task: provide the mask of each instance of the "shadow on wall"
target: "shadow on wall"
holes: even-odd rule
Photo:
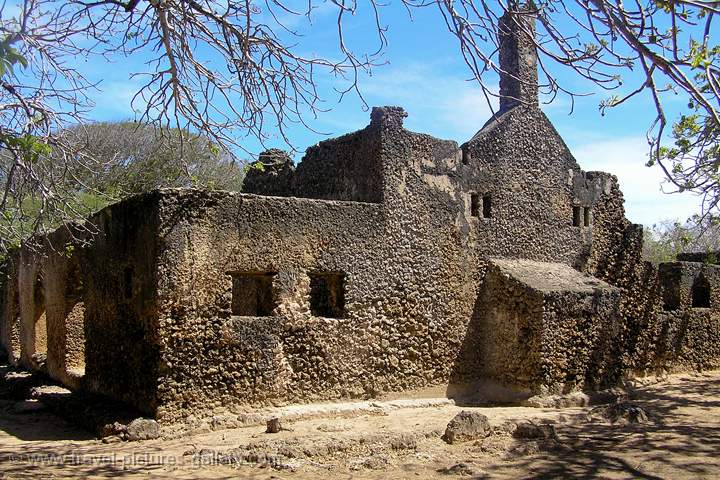
[[[691,303],[693,308],[710,308],[711,288],[707,279],[702,273],[694,280],[691,291]]]
[[[491,303],[487,303],[489,295],[487,286],[483,285],[476,299],[473,310],[461,347],[451,371],[450,381],[446,391],[447,398],[454,399],[457,405],[468,406],[504,404],[514,404],[531,396],[531,390],[516,387],[507,387],[497,380],[491,378],[487,369],[487,356],[492,354],[488,348],[484,348],[486,344],[487,316]]]
[[[47,359],[47,346],[48,334],[46,312],[46,304],[45,293],[42,276],[42,273],[38,273],[34,286],[34,302],[33,309],[34,316],[33,326],[34,330],[33,333],[34,339],[33,344],[29,346],[28,356],[34,364],[36,368],[42,369]]]
[[[78,378],[84,376],[85,362],[85,344],[84,321],[85,314],[84,293],[84,285],[82,275],[77,261],[73,261],[69,267],[66,278],[64,320],[65,330],[64,347],[64,368],[69,376]]]

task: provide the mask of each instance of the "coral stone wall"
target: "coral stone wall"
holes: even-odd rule
[[[17,283],[19,252],[18,250],[11,250],[5,260],[0,267],[0,344],[4,349],[11,364],[17,364],[20,360],[21,345],[20,340],[20,307],[18,285]]]
[[[293,195],[301,197],[334,200],[343,200],[376,203],[382,201],[382,163],[378,149],[380,143],[377,139],[378,125],[371,124],[363,130],[322,142],[307,149],[304,157],[297,167],[292,180]],[[376,138],[375,142],[370,140]]]
[[[644,328],[636,333],[632,359],[629,366],[637,372],[678,371],[689,371],[716,368],[720,366],[720,315],[717,310],[720,305],[720,266],[695,262],[674,262],[660,265],[658,270],[651,269],[652,275],[656,278],[657,294],[654,300],[654,315],[643,323]]]
[[[127,402],[153,416],[157,407],[156,391],[158,378],[159,347],[161,342],[159,335],[157,301],[158,218],[157,208],[159,193],[155,192],[127,199],[104,209],[89,220],[95,232],[92,243],[82,250],[80,256],[84,278],[84,302],[85,366],[84,387]]]
[[[642,259],[643,226],[630,224],[624,217],[623,199],[616,182],[613,182],[611,191],[601,196],[594,209],[595,229],[596,234],[591,255],[586,267],[588,272],[622,289],[619,313],[621,326],[611,348],[606,354],[605,371],[597,380],[609,386],[631,371],[639,374],[666,371],[684,371],[720,367],[720,351],[717,340],[720,336],[720,283],[715,265],[692,262],[675,262],[654,266]],[[693,307],[692,294],[694,282],[701,276],[708,282],[709,307]],[[705,258],[700,255],[685,258]]]
[[[277,150],[269,150],[260,155],[259,159],[248,172],[243,185],[243,192],[263,195],[284,196],[377,203],[382,201],[383,185],[383,164],[380,151],[380,132],[382,125],[392,118],[396,126],[401,126],[405,112],[396,107],[374,108],[371,124],[362,130],[316,144],[308,148],[296,170],[285,153]]]
[[[35,369],[43,366],[60,381],[126,401],[163,422],[269,404],[363,397],[436,385],[448,385],[448,394],[489,377],[516,388],[543,393],[612,386],[628,371],[700,369],[718,366],[720,283],[717,266],[686,262],[655,267],[642,261],[642,228],[625,220],[622,195],[612,174],[582,171],[546,117],[533,105],[518,105],[493,119],[464,146],[402,129],[403,111],[395,107],[373,108],[371,124],[363,130],[311,147],[297,169],[276,150],[267,170],[250,175],[247,189],[275,196],[169,189],[133,197],[97,213],[83,226],[94,234],[77,243],[60,230],[44,237],[45,253],[23,248],[7,261],[2,289],[2,342],[6,349]]]
[[[45,281],[41,267],[42,251],[38,251],[28,246],[23,246],[20,250],[17,268],[17,282],[20,319],[19,332],[21,348],[20,353],[21,362],[27,367],[35,369],[44,369],[47,356],[47,348],[48,334],[46,318],[46,297],[44,285]]]
[[[83,373],[85,337],[84,336],[84,294],[83,275],[80,264],[79,245],[83,236],[87,237],[87,233],[74,224],[69,224],[44,237],[42,252],[38,257],[42,280],[47,332],[47,369],[50,376],[74,388],[79,388]]]
[[[552,262],[560,262],[579,267],[586,262],[595,234],[592,211],[598,197],[611,186],[607,178],[583,173],[562,140],[543,113],[534,106],[518,106],[498,117],[490,120],[484,128],[463,146],[463,164],[457,168],[469,206],[472,193],[482,197],[489,196],[491,202],[490,219],[480,215],[475,219],[474,238],[477,251],[484,256],[522,258]],[[588,208],[589,225],[585,226],[583,214],[577,227],[573,225],[574,207]]]
[[[448,173],[458,158],[457,144],[402,130],[392,116],[377,120],[376,130],[365,134],[366,150],[376,149],[382,153],[384,188],[382,204],[194,192],[167,192],[161,203],[163,249],[160,261],[160,329],[163,340],[160,388],[161,418],[166,421],[201,410],[233,408],[249,404],[276,403],[325,399],[369,397],[384,391],[397,391],[447,382],[453,372],[476,295],[477,263],[464,247],[469,227],[461,197]],[[233,315],[233,276],[271,275],[276,307],[265,317]],[[324,274],[342,277],[344,305],[341,319],[313,314],[311,277]],[[346,139],[338,140],[337,156],[345,152]],[[338,280],[321,284],[337,285]]]
[[[287,153],[281,150],[275,149],[271,149],[260,154],[258,161],[252,164],[248,170],[243,181],[243,191],[247,193],[275,196],[289,196],[293,195],[293,190],[292,183],[295,169],[291,159]]]
[[[618,327],[616,313],[620,291],[605,283],[576,271],[566,265],[522,260],[507,260],[493,259],[488,269],[473,319],[473,329],[476,333],[477,363],[484,377],[495,379],[504,384],[528,390],[533,393],[560,393],[580,389],[594,385],[592,375],[599,374],[605,350]]]

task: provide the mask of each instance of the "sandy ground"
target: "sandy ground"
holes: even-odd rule
[[[700,374],[672,376],[662,381],[638,386],[630,399],[655,417],[649,424],[623,425],[588,419],[589,408],[541,409],[516,407],[506,408],[473,408],[450,405],[394,409],[382,414],[363,414],[351,417],[324,417],[286,423],[288,430],[268,435],[258,426],[205,433],[175,439],[105,444],[48,412],[14,413],[12,401],[0,402],[0,478],[101,478],[124,476],[135,478],[274,478],[291,479],[324,478],[333,479],[476,478],[720,478],[720,371]],[[498,433],[478,441],[448,446],[440,437],[448,421],[463,409],[479,411],[488,416]],[[558,440],[519,440],[502,432],[502,425],[527,419],[555,424]]]

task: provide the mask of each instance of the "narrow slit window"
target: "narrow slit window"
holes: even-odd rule
[[[334,318],[343,318],[345,314],[345,273],[322,273],[313,273],[309,274],[310,280],[310,305],[312,315],[321,317]]]
[[[584,207],[583,210],[583,222],[585,227],[590,227],[592,223],[592,217],[591,208],[589,207]]]
[[[133,267],[126,267],[123,272],[123,283],[124,295],[125,299],[131,299],[133,296]]]
[[[491,196],[488,194],[483,196],[482,203],[482,214],[483,218],[491,218],[492,214],[492,205]]]
[[[669,285],[664,288],[663,294],[663,310],[668,311],[677,311],[680,307],[680,293],[678,285]]]
[[[573,206],[573,226],[578,227],[582,226],[582,207],[578,206]]]
[[[480,198],[478,194],[471,194],[471,215],[474,217],[479,217],[480,215]]]
[[[471,159],[471,155],[470,151],[466,148],[462,148],[462,163],[466,165],[469,164],[469,163]]]
[[[273,292],[273,282],[276,272],[234,272],[230,274],[232,277],[232,290],[231,311],[232,315],[243,316],[270,316],[277,305]]]

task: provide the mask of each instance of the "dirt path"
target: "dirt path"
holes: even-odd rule
[[[588,408],[544,409],[522,408],[471,408],[488,416],[494,427],[528,419],[555,424],[558,440],[518,440],[500,432],[483,440],[450,446],[439,438],[449,420],[464,408],[452,405],[394,409],[382,414],[365,414],[347,418],[318,418],[286,424],[291,430],[266,435],[260,426],[206,433],[167,440],[105,444],[51,414],[43,412],[15,414],[12,401],[0,402],[0,478],[104,478],[122,475],[134,478],[285,478],[289,479],[324,478],[400,479],[405,478],[674,478],[720,478],[720,371],[696,375],[673,376],[664,381],[636,388],[632,400],[658,419],[642,425],[619,425],[587,420]]]

